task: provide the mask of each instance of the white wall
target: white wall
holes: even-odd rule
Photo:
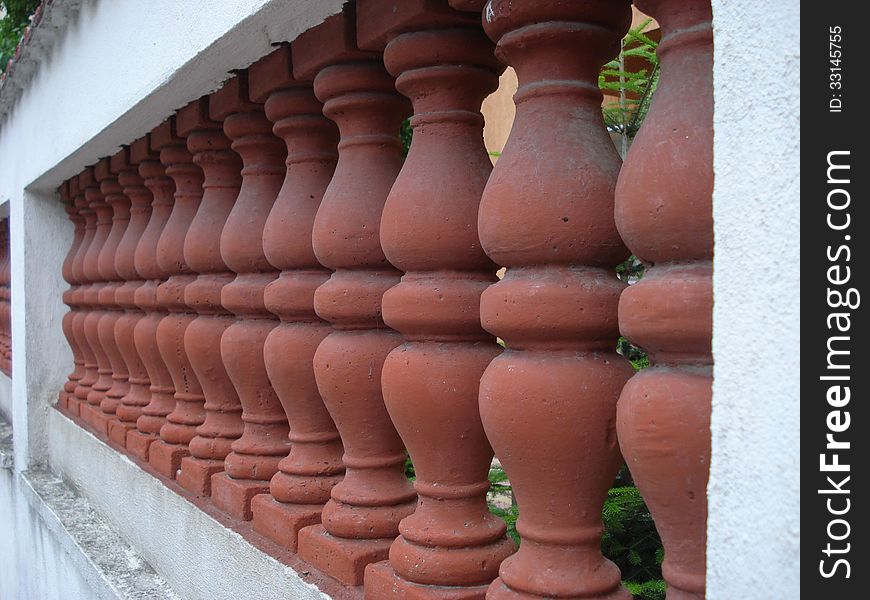
[[[12,417],[12,383],[10,378],[3,373],[0,373],[0,417],[11,423]]]
[[[799,598],[799,483],[800,256],[799,183],[800,106],[799,101],[799,3],[794,0],[713,0],[714,27],[715,157],[714,221],[715,227],[714,290],[714,370],[711,473],[708,491],[708,597],[712,600],[755,598]]]

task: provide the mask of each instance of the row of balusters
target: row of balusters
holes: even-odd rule
[[[706,504],[711,384],[712,134],[712,32],[709,0],[637,0],[662,25],[660,84],[645,124],[622,166],[601,117],[597,73],[616,54],[631,19],[628,1],[359,0],[234,76],[221,89],[187,105],[143,137],[68,181],[60,191],[76,235],[63,267],[69,311],[62,323],[76,363],[60,396],[59,407],[150,467],[284,546],[348,586],[363,585],[368,598],[629,598],[616,567],[600,554],[601,505],[624,458],[654,517],[665,546],[664,572],[671,600],[704,597]],[[505,64],[517,70],[516,121],[494,171],[482,141],[481,101],[495,89]],[[485,501],[493,449],[510,479],[520,513],[518,551]],[[620,332],[650,353],[651,366],[636,374],[614,348]],[[632,253],[649,265],[641,281],[627,288],[613,270]],[[397,132],[408,115],[415,133],[405,161]],[[404,474],[406,450],[417,471],[413,486]]]
[[[0,369],[7,377],[11,377],[12,371],[11,315],[11,274],[9,218],[5,218],[0,221]]]

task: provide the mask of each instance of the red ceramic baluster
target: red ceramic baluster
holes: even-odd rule
[[[64,333],[73,355],[74,369],[69,375],[59,395],[58,406],[64,410],[68,410],[68,399],[74,393],[77,382],[84,376],[84,355],[74,334],[73,323],[80,310],[76,301],[76,292],[79,282],[73,269],[73,263],[84,239],[85,229],[85,221],[75,204],[75,199],[78,193],[78,179],[74,177],[66,182],[61,186],[60,193],[63,200],[68,217],[73,224],[74,230],[73,240],[63,264],[62,271],[64,279],[70,286],[63,294],[63,301],[71,309],[63,317],[62,325]]]
[[[366,564],[385,559],[398,530],[398,522],[413,511],[416,495],[404,475],[405,450],[384,406],[381,388],[381,371],[386,355],[402,341],[399,335],[384,325],[381,315],[381,296],[399,280],[399,273],[388,264],[380,246],[379,231],[382,207],[401,165],[401,148],[398,137],[399,127],[408,110],[407,102],[395,91],[393,79],[386,73],[379,53],[357,50],[353,14],[349,6],[343,13],[330,18],[320,26],[301,35],[292,45],[295,76],[302,78],[314,78],[314,92],[324,104],[324,114],[337,123],[341,135],[338,164],[316,215],[313,236],[314,251],[319,262],[336,272],[315,291],[315,312],[335,328],[318,346],[314,359],[315,377],[321,395],[342,437],[346,475],[332,490],[331,498],[322,511],[322,523],[299,531],[299,555],[348,585],[361,585]]]
[[[618,406],[619,443],[634,480],[649,506],[664,545],[665,560],[662,566],[669,600],[701,600],[705,597],[707,488],[711,450],[710,421],[712,390],[712,279],[713,233],[712,208],[713,172],[713,40],[710,0],[645,0],[637,6],[660,23],[663,37],[657,51],[661,59],[661,78],[648,115],[627,156],[616,191],[616,217],[619,230],[631,250],[649,266],[641,280],[623,292],[619,306],[619,325],[624,336],[648,351],[651,366],[635,375],[624,388]]]
[[[85,333],[85,323],[92,309],[89,303],[91,282],[84,268],[84,262],[96,233],[96,214],[91,208],[85,194],[86,187],[91,184],[93,177],[92,169],[89,168],[77,177],[70,191],[75,191],[74,203],[85,224],[85,232],[80,246],[73,260],[72,272],[79,284],[72,294],[72,298],[79,310],[74,316],[72,324],[73,335],[82,353],[84,372],[73,393],[68,398],[68,409],[72,416],[79,417],[81,404],[86,402],[87,396],[97,377],[97,367],[96,358]]]
[[[222,361],[220,348],[223,332],[235,322],[235,317],[221,305],[221,289],[235,279],[220,254],[221,233],[237,198],[241,184],[241,159],[230,147],[231,142],[223,132],[221,123],[209,117],[209,97],[204,97],[185,108],[178,115],[179,129],[187,135],[187,146],[204,175],[202,201],[185,239],[184,254],[186,262],[198,275],[185,289],[185,303],[199,313],[185,331],[184,346],[192,367],[202,387],[205,397],[205,419],[188,445],[191,455],[182,459],[178,483],[198,495],[211,495],[211,476],[224,470],[224,460],[231,450],[231,443],[242,435],[243,428],[241,403]]]
[[[111,386],[106,392],[99,406],[100,412],[94,412],[92,423],[102,436],[107,437],[109,421],[117,419],[115,413],[122,397],[126,394],[129,388],[126,366],[120,353],[115,336],[115,326],[123,313],[115,298],[116,291],[122,284],[121,278],[115,267],[115,260],[118,254],[120,243],[126,231],[130,218],[130,201],[123,193],[123,187],[118,183],[117,172],[112,171],[110,158],[103,158],[95,168],[95,174],[100,182],[100,189],[107,203],[113,210],[111,230],[105,244],[100,252],[98,262],[100,274],[106,283],[99,295],[101,305],[107,309],[98,324],[98,332],[100,343],[106,355],[111,371]]]
[[[224,365],[240,398],[243,410],[244,432],[232,445],[232,451],[225,460],[225,472],[212,476],[212,499],[217,506],[235,518],[248,520],[252,518],[250,503],[254,495],[267,492],[269,479],[278,471],[278,463],[289,451],[287,418],[267,375],[263,352],[266,337],[278,323],[264,305],[264,290],[278,275],[267,261],[263,249],[263,227],[284,179],[286,150],[282,141],[272,133],[272,125],[265,116],[262,105],[250,101],[246,73],[242,72],[210,98],[210,114],[213,119],[223,121],[224,132],[232,141],[232,148],[243,158],[242,184],[234,207],[228,218],[221,237],[221,254],[226,264],[237,276],[232,282],[224,286],[221,293],[222,305],[238,317],[235,323],[226,329],[221,339],[221,352]]]
[[[108,356],[99,336],[99,324],[103,317],[108,316],[108,299],[106,277],[100,270],[100,258],[103,248],[108,244],[113,222],[113,208],[105,200],[99,181],[104,178],[103,172],[98,176],[98,171],[102,171],[99,162],[91,171],[92,177],[85,189],[85,195],[90,207],[96,213],[96,232],[84,260],[84,270],[92,284],[86,291],[86,300],[92,308],[84,323],[85,336],[96,359],[97,367],[97,377],[80,408],[80,414],[83,420],[99,434],[106,436],[105,429],[100,429],[101,424],[98,419],[101,412],[99,407],[112,383],[112,371]],[[108,174],[107,167],[104,174]]]
[[[199,207],[203,192],[203,172],[195,163],[186,143],[183,115],[188,115],[183,110],[174,118],[175,130],[169,135],[160,135],[159,131],[152,136],[152,143],[160,152],[160,159],[175,184],[173,209],[161,235],[157,248],[157,263],[168,277],[157,290],[157,302],[168,309],[169,313],[159,324],[157,330],[157,342],[160,354],[170,373],[174,389],[174,404],[160,430],[160,440],[151,445],[148,462],[164,477],[175,478],[180,467],[181,459],[189,454],[188,445],[195,435],[196,427],[202,423],[205,417],[203,392],[184,348],[185,331],[197,315],[185,303],[184,290],[196,277],[184,258],[185,238]]]
[[[136,422],[136,430],[131,430],[127,435],[126,449],[141,461],[148,461],[151,444],[158,439],[160,430],[174,406],[174,384],[170,373],[160,353],[157,342],[158,327],[168,311],[164,303],[158,301],[158,288],[167,276],[157,259],[159,242],[173,208],[175,185],[157,155],[148,155],[139,164],[139,172],[153,197],[151,218],[136,248],[135,259],[136,270],[145,282],[135,293],[135,304],[146,313],[136,325],[134,331],[135,347],[146,369],[150,383],[150,400],[143,408]],[[153,130],[148,138],[150,153],[156,153],[165,140],[174,138],[174,119],[169,119]]]
[[[150,398],[148,374],[135,346],[135,328],[145,313],[135,304],[136,291],[145,283],[134,266],[137,247],[150,221],[153,196],[145,186],[137,165],[149,157],[148,140],[147,136],[133,143],[130,148],[124,148],[111,158],[112,171],[118,173],[118,182],[122,186],[124,195],[131,201],[130,222],[119,245],[115,260],[115,269],[124,282],[115,292],[115,301],[124,311],[115,324],[115,338],[128,375],[128,386],[126,392],[120,399],[115,412],[117,418],[108,423],[108,438],[121,446],[125,446],[127,433],[135,428],[135,423]]]
[[[314,219],[324,192],[332,176],[337,158],[336,146],[338,135],[334,124],[322,115],[322,105],[315,97],[310,83],[293,79],[290,46],[283,46],[248,69],[251,97],[265,103],[266,116],[274,123],[273,133],[284,140],[288,151],[284,181],[264,228],[263,243],[267,261],[282,272],[279,277],[265,288],[265,306],[282,320],[270,333],[264,347],[265,364],[272,384],[282,403],[290,426],[291,453],[278,464],[278,471],[270,481],[270,493],[256,496],[252,503],[254,528],[284,546],[296,551],[298,531],[303,527],[319,523],[323,506],[328,500],[332,487],[341,480],[344,470],[340,437],[318,391],[313,366],[314,351],[332,328],[314,312],[314,291],[329,278],[330,272],[319,264],[314,254],[311,237]]]
[[[484,292],[481,299],[482,326],[505,341],[507,349],[487,367],[480,384],[481,415],[488,436],[512,484],[519,510],[517,530],[522,539],[518,552],[501,563],[500,576],[491,586],[487,598],[582,598],[630,600],[630,593],[621,586],[619,569],[601,555],[601,508],[621,462],[615,429],[617,397],[633,369],[616,354],[618,297],[624,286],[615,276],[614,266],[629,256],[616,231],[613,213],[614,189],[621,162],[602,120],[598,74],[602,65],[616,54],[632,17],[628,1],[492,0],[484,8],[484,28],[497,45],[496,56],[517,70],[516,119],[506,146],[487,184],[480,207],[479,230],[483,247],[496,264],[508,267],[504,278]]]
[[[493,452],[483,430],[478,405],[479,380],[486,366],[501,351],[493,336],[482,329],[479,314],[480,294],[495,281],[496,267],[482,250],[477,231],[478,204],[492,166],[483,142],[482,100],[497,88],[501,66],[493,53],[494,47],[480,27],[480,16],[451,9],[445,1],[412,0],[392,8],[390,0],[360,0],[357,5],[359,45],[369,48],[385,47],[384,63],[396,79],[396,88],[412,101],[414,135],[409,154],[388,197],[381,222],[380,237],[387,259],[405,273],[400,283],[383,294],[384,322],[404,335],[405,343],[391,352],[384,365],[382,378],[386,405],[414,463],[419,499],[415,513],[400,523],[401,536],[392,545],[389,562],[370,566],[365,574],[367,598],[442,598],[448,586],[450,598],[482,598],[498,573],[499,563],[515,550],[502,521],[490,513],[486,500]]]

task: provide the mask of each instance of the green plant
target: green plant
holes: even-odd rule
[[[632,365],[636,372],[649,366],[650,362],[647,353],[641,348],[632,344],[629,340],[624,337],[620,337],[617,342],[617,353],[625,357]]]
[[[400,131],[400,139],[402,146],[402,152],[403,158],[406,158],[410,147],[413,136],[413,129],[410,123],[410,118],[406,118],[402,123]]]
[[[663,559],[663,548],[651,516],[639,491],[633,485],[610,488],[602,512],[604,531],[602,538],[602,551],[605,556],[619,566],[625,581],[640,583],[661,579],[661,563]]]
[[[624,585],[633,596],[635,600],[665,600],[666,596],[666,585],[663,579],[658,579],[640,583],[628,581],[623,581]]]
[[[617,92],[618,102],[603,107],[603,114],[608,130],[619,134],[622,139],[621,153],[624,158],[630,142],[638,132],[648,111],[651,100],[659,79],[659,60],[656,52],[658,43],[643,33],[652,20],[648,19],[631,29],[622,41],[620,54],[613,60],[604,65],[599,75],[599,86],[601,90]],[[635,71],[627,68],[628,62],[643,65]]]
[[[616,266],[616,271],[618,278],[626,283],[631,284],[635,283],[642,278],[645,270],[645,264],[633,254],[629,258]]]
[[[31,16],[39,4],[39,0],[0,0],[0,15],[4,15],[0,19],[0,74],[4,71],[9,60],[13,55],[26,27],[29,23]]]

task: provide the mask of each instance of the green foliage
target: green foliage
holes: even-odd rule
[[[617,344],[616,352],[625,357],[632,365],[636,372],[649,366],[650,362],[647,353],[641,348],[632,344],[629,340],[624,337],[619,337]]]
[[[615,267],[616,272],[619,279],[629,284],[635,283],[641,279],[645,270],[645,266],[643,262],[635,256],[632,255],[627,259]]]
[[[637,488],[633,486],[623,486],[610,489],[602,511],[602,520],[604,524],[604,534],[602,538],[602,551],[605,556],[619,566],[624,580],[640,583],[661,579],[661,563],[663,559],[662,545],[651,516]]]
[[[518,547],[520,543],[520,537],[516,530],[516,523],[518,516],[518,508],[514,505],[505,509],[490,505],[490,512],[504,520],[507,526],[507,534],[514,542]]]
[[[666,585],[663,579],[658,579],[641,583],[625,581],[623,583],[636,600],[665,600],[666,596]]]
[[[652,20],[648,19],[630,30],[622,42],[622,49],[619,56],[605,65],[599,75],[599,87],[604,90],[617,92],[620,99],[618,104],[608,106],[603,109],[604,120],[609,130],[631,139],[636,135],[648,111],[651,99],[659,80],[659,61],[656,51],[658,44],[642,32]],[[634,71],[626,70],[627,59],[634,63],[638,58],[649,67]]]
[[[402,123],[400,131],[400,138],[402,145],[402,152],[403,158],[406,158],[410,147],[413,135],[413,129],[410,123],[410,118],[406,118]]]
[[[0,20],[0,74],[4,71],[9,60],[13,55],[26,27],[30,21],[30,17],[38,6],[40,0],[0,0],[0,14],[5,14]]]
[[[416,477],[415,469],[410,457],[406,455],[405,466],[404,464],[405,476],[411,481],[415,481]]]
[[[491,512],[504,520],[507,526],[507,534],[518,546],[520,542],[520,537],[516,530],[516,523],[518,516],[518,508],[512,500],[510,507],[504,508],[500,507],[493,502],[488,503]],[[501,467],[492,467],[489,472],[489,479],[491,486],[490,496],[503,496],[512,495],[512,490],[505,472]]]

